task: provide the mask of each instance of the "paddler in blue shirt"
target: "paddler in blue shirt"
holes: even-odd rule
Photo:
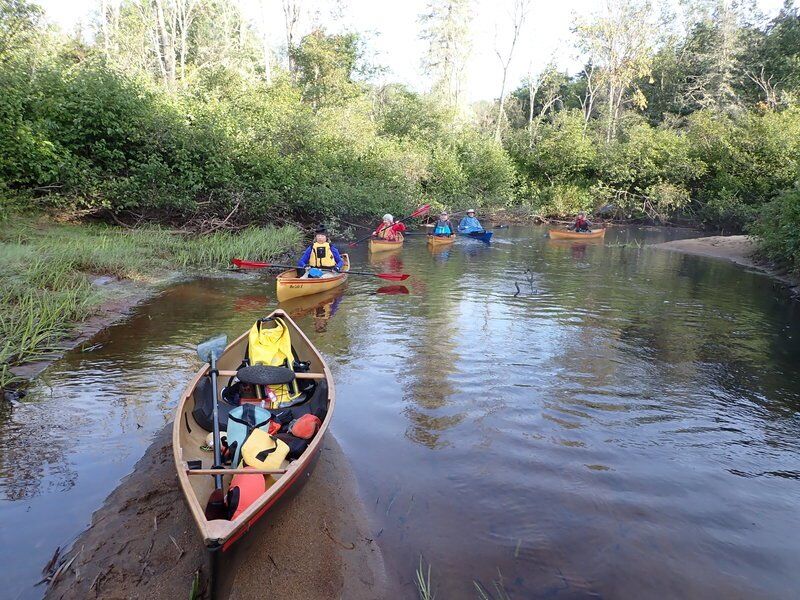
[[[458,231],[461,233],[466,233],[483,232],[484,230],[479,220],[475,216],[475,209],[468,209],[465,217],[459,222]]]
[[[313,244],[307,248],[297,264],[297,277],[303,277],[306,273],[306,269],[310,267],[308,274],[309,277],[320,277],[322,274],[321,268],[333,269],[335,272],[339,272],[344,266],[343,260],[337,248],[328,241],[326,228],[322,226],[315,231],[315,236]]]
[[[434,227],[430,235],[438,237],[449,237],[455,234],[456,230],[450,221],[447,211],[443,211],[439,216],[439,218]]]

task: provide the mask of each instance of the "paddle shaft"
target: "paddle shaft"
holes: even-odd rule
[[[394,222],[393,224],[401,223],[411,218],[419,216],[426,213],[430,210],[430,205],[424,205],[409,215]],[[370,235],[355,241],[347,245],[350,247],[354,247],[363,242],[372,238],[392,225],[383,225],[378,231],[370,234]]]
[[[298,267],[287,265],[279,265],[268,263],[260,263],[252,261],[240,261],[239,259],[232,259],[234,265],[240,268],[274,268],[292,270],[297,269]],[[342,274],[348,274],[377,277],[385,280],[396,281],[402,281],[408,278],[408,274],[374,273],[348,270],[338,272]],[[325,271],[336,271],[333,268],[321,267],[313,267]],[[242,263],[248,262],[247,266]]]
[[[217,379],[218,373],[216,363],[216,357],[213,351],[210,360],[212,389],[213,393],[213,423],[214,445],[214,468],[222,468],[221,453],[220,449],[221,445],[219,421],[218,393],[217,384]],[[215,489],[221,490],[223,487],[223,480],[221,475],[215,475]]]

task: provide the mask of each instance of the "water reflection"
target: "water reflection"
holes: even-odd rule
[[[800,565],[800,520],[796,508],[799,495],[800,311],[762,277],[722,262],[655,251],[632,242],[658,242],[686,232],[613,228],[602,243],[556,243],[543,238],[544,228],[498,229],[491,245],[461,239],[441,253],[430,253],[423,238],[409,237],[402,252],[352,255],[364,270],[411,273],[404,286],[384,286],[374,278],[350,277],[347,288],[283,304],[331,362],[339,401],[332,429],[352,461],[391,575],[409,586],[421,552],[431,562],[441,597],[474,597],[473,579],[490,588],[500,572],[510,597],[794,597]],[[178,394],[196,366],[192,345],[212,332],[240,333],[273,306],[274,278],[250,275],[185,283],[140,308],[126,323],[114,327],[48,370],[40,385],[14,414],[0,413],[3,449],[0,455],[0,517],[4,523],[26,522],[26,539],[0,528],[0,545],[7,568],[0,582],[14,596],[35,578],[55,547],[70,539],[142,452],[152,432],[168,419]]]

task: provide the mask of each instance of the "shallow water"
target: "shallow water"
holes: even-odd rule
[[[332,429],[352,464],[390,572],[409,598],[415,596],[413,576],[422,554],[440,598],[477,597],[475,581],[497,596],[500,585],[512,597],[794,598],[800,585],[800,312],[770,279],[724,262],[649,249],[647,244],[692,234],[680,230],[610,229],[604,242],[555,242],[545,239],[541,228],[499,229],[491,246],[462,238],[450,249],[431,255],[421,238],[409,238],[403,251],[369,258],[362,249],[350,254],[358,267],[411,273],[406,294],[395,286],[378,293],[379,280],[351,277],[344,292],[293,302],[286,307],[330,361],[339,400]],[[0,415],[0,551],[5,568],[0,573],[3,597],[38,597],[44,589],[32,587],[55,548],[69,543],[146,448],[153,433],[169,420],[179,393],[197,367],[193,344],[216,330],[236,336],[274,303],[274,285],[270,277],[250,275],[182,283],[139,307],[129,320],[109,329],[52,365],[20,407]]]

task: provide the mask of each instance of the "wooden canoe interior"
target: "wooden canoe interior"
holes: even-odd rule
[[[201,460],[202,469],[208,469],[213,466],[213,451],[202,450],[209,432],[201,427],[195,420],[192,413],[195,407],[193,393],[200,380],[207,377],[208,367],[204,367],[195,377],[180,400],[173,429],[173,449],[178,477],[194,518],[207,545],[217,542],[223,542],[243,526],[247,525],[253,515],[287,484],[291,483],[292,474],[301,469],[318,449],[332,416],[335,393],[329,370],[323,359],[299,329],[283,311],[275,311],[273,315],[282,317],[289,327],[293,346],[300,360],[310,362],[310,372],[324,374],[328,384],[328,411],[322,426],[300,458],[293,461],[284,461],[280,469],[289,469],[285,475],[266,475],[267,491],[235,521],[219,520],[207,521],[204,514],[206,503],[214,488],[214,475],[187,475],[186,470],[188,461]],[[229,345],[218,361],[218,371],[234,372],[241,364],[247,347],[249,331],[245,333]],[[218,395],[227,384],[230,374],[218,376]],[[223,490],[226,495],[233,475],[223,475]]]

